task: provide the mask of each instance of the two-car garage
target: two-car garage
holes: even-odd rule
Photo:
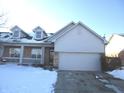
[[[58,32],[52,37],[51,36],[50,41],[54,42],[54,51],[56,55],[54,55],[54,61],[55,65],[57,64],[59,70],[72,70],[89,71],[101,71],[101,61],[100,59],[101,55],[105,53],[105,48],[104,50],[105,43],[103,38],[93,31],[83,24],[79,22],[80,23],[74,24],[76,23],[71,23],[63,28],[63,29]]]
[[[90,53],[68,53],[64,52],[62,53],[63,52],[59,53],[59,69],[62,70],[76,70],[91,71],[100,71],[101,70],[101,66],[100,68],[101,65],[100,60],[100,54]]]

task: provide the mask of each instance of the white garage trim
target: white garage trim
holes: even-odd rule
[[[79,53],[83,54],[81,53],[90,54],[104,54],[100,52],[91,52],[87,51],[83,52],[70,52],[58,51],[54,51],[57,53],[75,53],[79,54],[77,53],[81,54]]]
[[[72,52],[74,53],[70,52],[66,53],[68,52],[59,52],[59,69],[62,70],[74,70],[89,71],[100,71],[101,69],[100,54],[101,53],[76,53]]]

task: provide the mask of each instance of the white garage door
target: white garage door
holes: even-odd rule
[[[101,69],[100,54],[96,54],[92,53],[94,54],[84,53],[59,53],[59,69],[62,70],[75,70],[90,71],[100,71]]]

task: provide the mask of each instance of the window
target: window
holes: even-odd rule
[[[14,31],[13,36],[15,38],[19,38],[20,35],[18,34],[20,34],[19,31],[15,30],[17,31]]]
[[[20,48],[10,48],[9,51],[9,56],[12,57],[20,57]]]
[[[33,48],[31,53],[31,57],[34,58],[41,58],[41,49],[39,48]]]
[[[42,35],[41,31],[36,31],[36,39],[41,39],[41,33]]]

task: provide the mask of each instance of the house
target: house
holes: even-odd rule
[[[118,57],[118,55],[124,48],[124,35],[118,34],[113,34],[110,38],[107,45],[106,46],[105,50],[106,52],[106,56],[111,57]]]
[[[0,48],[1,46],[0,52],[1,50],[1,56],[11,62],[17,62],[20,64],[37,64],[50,65],[52,62],[52,64],[54,67],[58,67],[59,70],[72,70],[91,71],[100,71],[101,69],[101,63],[100,59],[101,55],[105,53],[105,42],[104,38],[103,38],[92,30],[82,23],[80,22],[77,23],[71,22],[57,32],[53,34],[50,36],[40,27],[39,26],[33,29],[33,34],[35,35],[30,35],[25,32],[17,26],[16,26],[11,29],[12,33],[7,37],[4,39],[0,41],[1,43]]]
[[[105,51],[107,57],[120,57],[121,61],[122,61],[122,65],[124,65],[124,34],[113,34],[110,38],[108,44],[107,44],[105,49],[106,53]]]
[[[76,23],[72,22],[66,26],[65,27],[61,29],[52,36],[47,39],[47,42],[51,42],[54,43],[54,65],[58,67],[61,70],[75,70],[92,71],[100,71],[101,69],[101,63],[100,59],[101,55],[105,53],[105,42],[104,38],[103,38],[96,33],[85,25],[82,23],[80,22]]]
[[[51,43],[45,42],[45,39],[48,37],[46,32],[40,27],[39,26],[33,29],[32,33],[31,35],[23,31],[20,27],[16,26],[15,26],[11,29],[11,32],[1,32],[0,35],[1,35],[0,38],[0,56],[3,58],[7,60],[7,62],[15,62],[19,64],[39,64],[48,65],[50,61],[50,51],[51,53],[53,49],[53,45]]]

